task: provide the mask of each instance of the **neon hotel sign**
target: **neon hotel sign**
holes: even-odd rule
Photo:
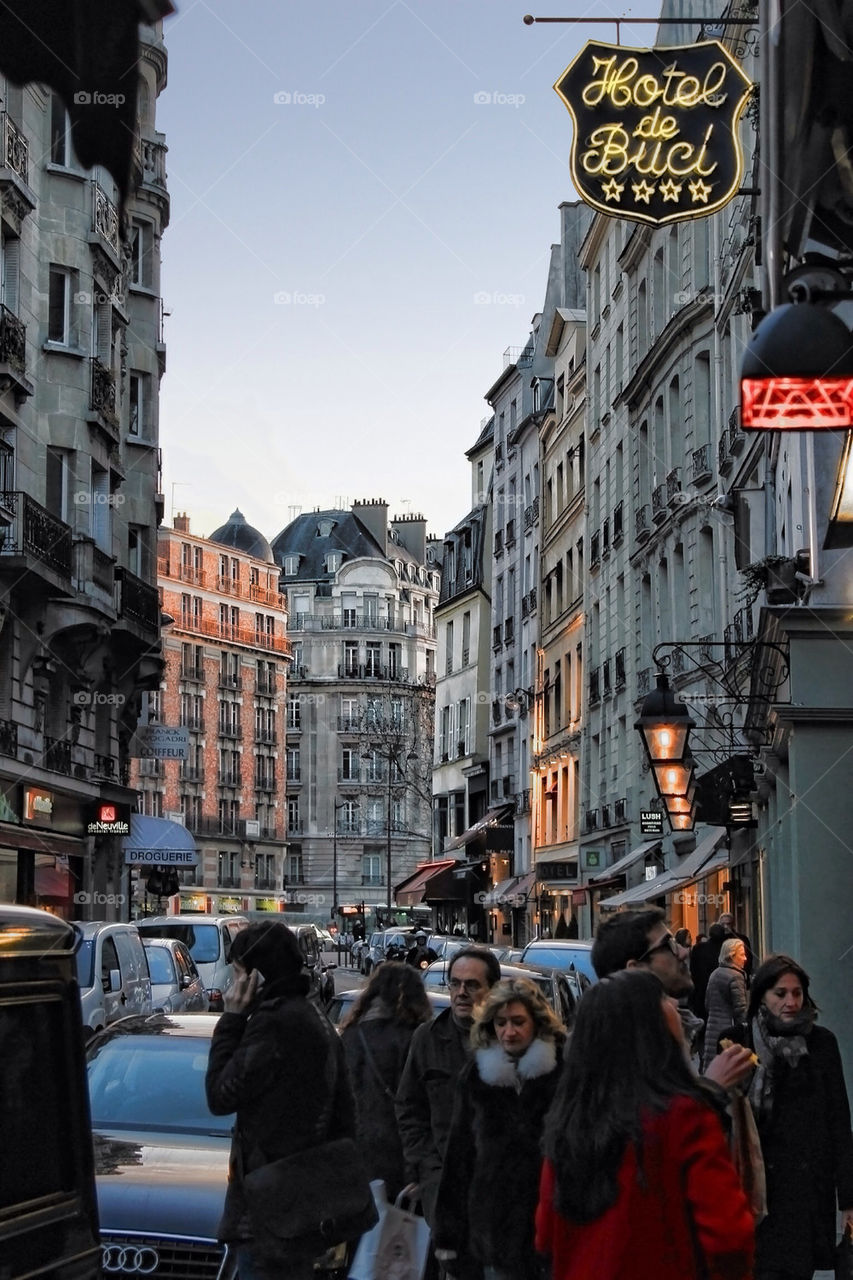
[[[753,87],[743,70],[719,41],[651,49],[635,49],[589,41],[554,86],[573,118],[574,134],[570,163],[573,181],[584,201],[603,213],[658,225],[710,214],[724,206],[737,191],[743,172],[743,155],[737,131],[738,121]]]

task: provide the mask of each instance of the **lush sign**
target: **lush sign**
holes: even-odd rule
[[[722,44],[715,40],[694,45],[637,49],[589,41],[554,86],[572,116],[575,128],[570,163],[573,181],[584,201],[604,213],[659,224],[706,215],[724,206],[736,192],[743,173],[743,157],[736,126],[753,84]]]

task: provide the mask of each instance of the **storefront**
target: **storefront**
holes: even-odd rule
[[[41,908],[68,920],[80,915],[90,843],[85,836],[85,822],[90,802],[54,789],[35,785],[10,784],[0,794],[0,900]]]

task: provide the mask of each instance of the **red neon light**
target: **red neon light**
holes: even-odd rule
[[[816,378],[776,377],[764,379],[743,379],[741,383],[741,424],[744,430],[836,430],[853,428],[853,378]]]

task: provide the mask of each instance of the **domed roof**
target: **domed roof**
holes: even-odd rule
[[[230,547],[268,562],[275,563],[271,547],[264,535],[248,524],[241,511],[237,508],[229,518],[229,520],[210,535],[211,541]]]

